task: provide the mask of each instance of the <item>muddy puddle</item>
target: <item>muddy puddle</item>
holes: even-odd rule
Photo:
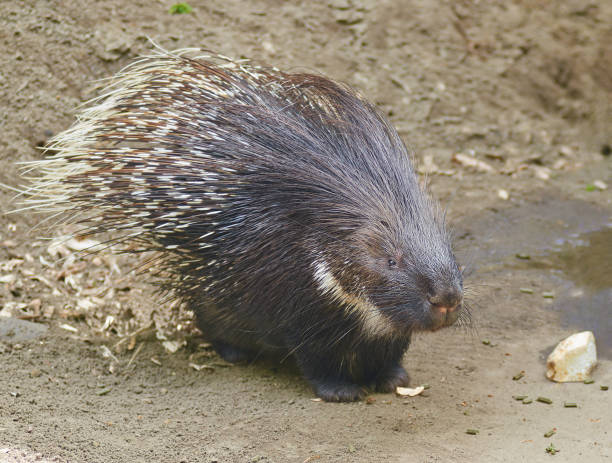
[[[548,271],[559,282],[560,294],[546,294],[554,297],[554,301],[550,308],[558,312],[562,323],[566,326],[580,330],[590,330],[595,333],[599,355],[612,358],[612,321],[610,317],[610,304],[612,300],[612,224],[608,224],[604,229],[582,234],[572,234],[568,237],[556,240],[554,249],[523,259],[524,267]]]
[[[548,299],[548,308],[558,313],[561,324],[575,331],[590,330],[595,333],[599,356],[612,359],[612,322],[610,316],[612,297],[612,219],[608,212],[593,204],[581,201],[556,199],[553,194],[544,194],[536,204],[511,205],[508,209],[490,211],[484,218],[471,222],[469,228],[462,229],[463,239],[471,243],[467,254],[469,263],[474,269],[475,277],[490,272],[510,270],[532,282],[524,287],[506,288],[511,291],[517,291]],[[547,282],[549,287],[556,290],[547,290]]]

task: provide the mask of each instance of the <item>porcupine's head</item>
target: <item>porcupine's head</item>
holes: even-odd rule
[[[463,308],[463,286],[462,275],[451,248],[450,239],[437,205],[423,190],[419,184],[408,153],[397,133],[374,107],[350,91],[336,102],[333,112],[336,118],[346,122],[335,128],[333,142],[336,155],[320,159],[324,167],[311,180],[321,185],[323,201],[315,207],[318,214],[313,220],[320,232],[313,246],[316,250],[312,266],[315,282],[321,292],[330,296],[361,319],[367,331],[378,336],[401,336],[416,331],[433,331],[452,324],[469,315]]]
[[[320,291],[331,296],[360,318],[367,330],[376,335],[404,335],[416,331],[429,330],[433,331],[454,324],[463,313],[463,286],[462,275],[451,249],[450,241],[441,221],[437,218],[433,209],[434,205],[419,189],[415,181],[410,180],[407,191],[400,192],[392,199],[398,202],[393,209],[381,204],[363,204],[360,217],[356,214],[354,228],[340,240],[331,239],[334,230],[329,230],[321,238],[325,251],[319,253],[313,264],[314,277]]]

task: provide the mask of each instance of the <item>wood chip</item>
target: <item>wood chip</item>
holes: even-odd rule
[[[176,353],[183,344],[183,342],[181,341],[163,341],[162,344],[165,349],[170,353]]]
[[[404,397],[408,396],[409,397],[413,397],[421,394],[425,389],[423,386],[419,386],[415,388],[411,388],[403,387],[398,386],[395,391],[398,396]]]
[[[15,282],[17,278],[16,275],[12,274],[10,274],[6,275],[0,276],[0,283],[11,284]]]
[[[107,346],[103,345],[101,347],[100,345],[100,350],[104,358],[109,358],[115,362],[118,363],[119,361],[112,353],[110,349]]]
[[[78,332],[78,329],[70,325],[66,324],[63,324],[59,325],[59,327],[65,330],[70,331],[76,333]]]
[[[66,247],[76,251],[80,251],[89,250],[96,247],[100,245],[99,241],[87,238],[83,239],[73,238],[65,242]]]
[[[460,153],[457,153],[452,156],[452,161],[465,167],[472,168],[478,172],[489,173],[494,172],[494,168],[485,162],[479,160],[472,156]]]
[[[195,370],[198,371],[205,370],[214,371],[215,369],[214,367],[206,364],[199,365],[194,363],[189,363],[189,366]]]

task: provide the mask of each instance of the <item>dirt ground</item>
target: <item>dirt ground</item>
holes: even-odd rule
[[[229,366],[213,353],[193,328],[189,312],[161,303],[143,276],[131,272],[138,259],[104,252],[94,256],[72,255],[70,246],[50,247],[39,229],[29,231],[42,218],[27,211],[0,217],[0,461],[145,462],[399,462],[612,461],[612,392],[599,386],[612,384],[612,368],[609,323],[610,298],[601,299],[598,323],[564,319],[561,306],[590,307],[574,297],[587,284],[551,263],[559,244],[598,232],[609,238],[612,220],[612,2],[525,0],[496,1],[332,0],[322,2],[266,0],[191,0],[192,14],[170,15],[170,1],[63,0],[0,1],[0,184],[19,186],[17,161],[39,159],[45,140],[72,124],[76,106],[95,95],[93,81],[110,75],[153,47],[148,37],[167,49],[202,47],[290,70],[314,70],[354,85],[385,111],[415,154],[421,173],[428,174],[431,192],[446,208],[455,232],[458,257],[469,269],[467,281],[474,326],[418,336],[404,361],[415,385],[430,384],[423,396],[407,399],[376,393],[367,401],[342,405],[318,402],[291,362]],[[594,329],[600,345],[600,364],[593,374],[594,384],[553,384],[544,377],[546,356],[560,339],[582,329]],[[594,266],[610,296],[612,255],[602,254]],[[0,188],[0,213],[14,209],[13,192]],[[518,402],[511,396],[549,397],[553,404]],[[554,455],[545,452],[551,444],[560,451]],[[515,258],[517,253],[534,257],[528,261]],[[578,403],[578,408],[564,408],[565,401]]]

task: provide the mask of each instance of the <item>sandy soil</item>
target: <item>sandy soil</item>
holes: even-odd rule
[[[544,359],[554,345],[571,332],[590,327],[564,324],[556,305],[572,287],[567,277],[541,266],[518,265],[515,253],[547,253],[559,239],[603,229],[612,221],[612,194],[592,186],[597,179],[612,187],[612,48],[612,2],[526,0],[481,2],[337,0],[323,2],[259,0],[191,1],[192,14],[169,15],[169,1],[31,1],[0,2],[0,162],[0,184],[19,185],[17,162],[41,157],[38,146],[73,122],[75,106],[95,95],[93,80],[105,78],[151,48],[148,36],[166,48],[206,47],[234,57],[245,56],[286,69],[312,69],[355,85],[386,112],[415,153],[422,173],[428,173],[432,192],[448,209],[461,260],[472,270],[468,280],[475,321],[472,328],[419,336],[404,360],[414,383],[431,385],[424,395],[409,400],[377,393],[364,403],[342,404],[318,403],[291,363],[227,366],[204,344],[191,324],[188,312],[161,304],[144,278],[129,271],[138,263],[134,257],[110,255],[66,257],[29,229],[41,218],[27,212],[0,216],[0,309],[0,412],[0,461],[134,462],[139,461],[265,462],[604,461],[612,461],[612,391],[601,391],[600,385],[612,385],[612,363],[605,350],[592,384],[553,384],[544,378]],[[553,404],[517,402],[512,395],[549,396]],[[479,170],[456,162],[458,152],[486,164]],[[0,211],[12,210],[12,192],[0,188]],[[551,441],[560,452],[553,456],[545,452]],[[180,349],[171,354],[159,337]],[[563,401],[577,402],[578,408],[563,408]],[[553,300],[540,296],[549,290],[558,296]],[[557,433],[548,439],[542,435],[554,427]],[[526,375],[516,382],[511,378],[522,370]],[[480,430],[477,435],[465,434],[468,427]],[[530,286],[533,295],[519,291]]]

